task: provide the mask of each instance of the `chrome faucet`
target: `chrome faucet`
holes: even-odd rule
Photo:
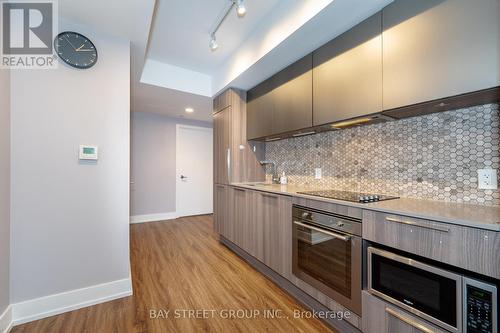
[[[279,184],[280,182],[279,176],[278,176],[276,163],[272,161],[264,160],[265,161],[260,161],[260,164],[264,166],[267,165],[271,165],[273,166],[272,181],[273,184]]]

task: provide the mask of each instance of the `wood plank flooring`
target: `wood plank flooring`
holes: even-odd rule
[[[51,332],[78,333],[82,332],[103,333],[118,332],[122,333],[165,332],[332,332],[329,328],[317,319],[293,319],[293,310],[306,310],[291,297],[224,246],[218,242],[218,236],[213,232],[212,216],[196,216],[164,222],[131,225],[131,258],[134,295],[126,298],[97,305],[15,327],[11,332],[16,333],[38,332],[42,333]],[[264,318],[263,314],[266,309],[281,310],[283,318]],[[150,310],[170,310],[168,318],[150,318]],[[248,315],[257,309],[260,313],[251,318],[238,318],[245,309]],[[204,310],[210,310],[204,313],[183,312],[183,310]],[[232,316],[230,310],[238,310]],[[198,318],[186,318],[190,315]]]

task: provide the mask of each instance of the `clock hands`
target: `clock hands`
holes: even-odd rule
[[[64,37],[73,48],[76,52],[76,48],[65,35]]]
[[[90,49],[82,49],[85,45],[85,43],[83,44],[78,48],[74,50],[77,52],[91,52],[94,50]]]

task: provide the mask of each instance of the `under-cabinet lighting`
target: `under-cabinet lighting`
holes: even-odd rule
[[[373,120],[373,118],[357,118],[359,119],[355,119],[332,124],[331,127],[336,128],[341,128],[356,125],[365,123],[369,122]]]
[[[311,131],[309,132],[298,133],[291,135],[294,137],[299,137],[309,135],[314,134],[317,132],[315,131]]]

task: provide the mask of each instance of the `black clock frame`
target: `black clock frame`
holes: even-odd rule
[[[59,58],[60,59],[66,64],[74,68],[82,70],[89,69],[93,67],[97,62],[99,58],[99,54],[95,45],[92,41],[91,39],[80,33],[72,31],[65,31],[60,33],[55,37],[54,42],[54,48],[55,52]],[[85,66],[79,66],[67,61],[59,55],[59,54],[56,48],[56,44],[59,37],[64,35],[65,34],[71,34],[78,35],[83,38],[87,40],[94,48],[96,56],[95,60],[91,65]]]

